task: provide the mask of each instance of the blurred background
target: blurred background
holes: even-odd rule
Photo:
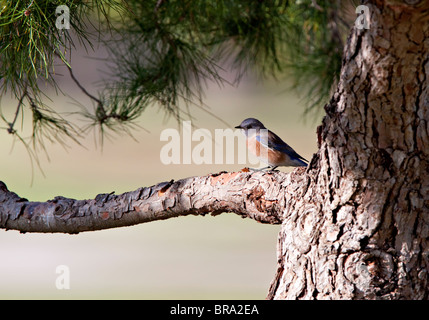
[[[276,256],[277,236],[280,226],[265,225],[227,213],[214,217],[184,217],[134,226],[72,235],[56,234],[21,234],[16,231],[0,230],[0,299],[256,299],[264,299],[276,270]],[[239,170],[246,165],[163,165],[160,160],[160,150],[167,143],[159,140],[161,131],[167,128],[179,128],[175,119],[168,119],[155,105],[145,112],[137,124],[143,128],[132,131],[133,137],[114,134],[105,139],[101,149],[97,135],[92,133],[81,140],[82,147],[69,140],[67,149],[58,144],[46,143],[47,154],[39,152],[41,170],[30,159],[24,146],[2,130],[0,134],[0,144],[3,151],[0,160],[0,178],[10,190],[32,201],[44,201],[59,196],[81,199],[93,198],[100,193],[114,192],[118,194],[165,181],[218,172]],[[308,161],[316,151],[316,129],[321,117],[303,118],[304,104],[295,93],[287,90],[288,83],[264,82],[247,75],[239,85],[222,87],[209,83],[205,93],[204,103],[209,107],[209,111],[228,123],[231,129],[247,117],[256,117],[280,136]],[[96,93],[97,87],[93,85],[103,77],[103,61],[89,59],[83,50],[73,61],[74,74],[90,92]],[[214,137],[214,130],[229,127],[203,110],[192,107],[193,125],[210,130]],[[65,69],[58,68],[60,88],[91,109],[91,103],[76,86]],[[70,269],[70,290],[58,290],[55,285],[57,276],[56,267],[64,264]],[[50,92],[49,96],[61,112],[74,112],[80,109],[69,98]],[[2,97],[2,112],[11,119],[16,108],[16,101]],[[103,59],[105,52],[100,48],[93,56]],[[76,115],[71,115],[75,122],[83,121]],[[222,74],[232,81],[236,75]],[[279,168],[287,173],[289,168]],[[31,134],[30,122],[27,134]]]

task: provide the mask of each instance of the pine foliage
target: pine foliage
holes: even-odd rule
[[[72,78],[93,103],[93,108],[84,105],[80,114],[90,120],[88,128],[97,127],[103,132],[107,129],[129,131],[148,106],[155,104],[178,120],[190,116],[193,106],[201,106],[205,83],[212,81],[222,84],[227,81],[220,76],[220,65],[227,65],[237,72],[237,83],[246,72],[253,72],[264,78],[274,77],[280,80],[288,76],[307,99],[307,112],[323,106],[338,78],[341,66],[341,58],[345,37],[355,17],[353,1],[277,0],[257,1],[235,0],[94,0],[88,1],[68,0],[22,0],[12,1],[0,0],[0,91],[2,95],[12,94],[18,103],[14,106],[0,104],[3,131],[16,136],[23,142],[28,141],[21,137],[17,123],[26,114],[31,114],[33,126],[32,144],[33,150],[46,139],[63,143],[67,137],[77,141],[83,131],[49,105],[44,94],[47,85],[62,91],[55,81],[55,64],[62,63],[69,69]],[[71,59],[76,39],[90,50],[97,41],[103,41],[110,53],[109,65],[111,76],[106,79],[98,96],[91,95],[79,82],[79,75],[74,74]],[[56,9],[58,5],[67,5],[70,11],[71,30],[58,29],[55,23],[57,18]],[[7,108],[15,108],[14,118],[8,120],[1,111]],[[94,29],[100,32],[98,38],[90,35]],[[100,36],[107,31],[108,37]]]

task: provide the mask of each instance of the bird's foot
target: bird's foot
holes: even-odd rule
[[[274,170],[279,166],[270,167],[272,166],[266,166],[268,167],[260,168],[248,168],[249,170],[256,171],[265,171],[267,170],[267,172],[270,171],[280,171],[278,170]],[[270,169],[268,170],[266,169]]]

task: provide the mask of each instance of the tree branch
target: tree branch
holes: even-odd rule
[[[200,177],[193,177],[174,181],[166,182],[117,195],[113,192],[108,194],[98,194],[95,199],[81,200],[71,199],[59,196],[45,202],[31,202],[8,190],[5,184],[0,181],[0,228],[13,229],[25,232],[74,233],[126,226],[153,221],[188,215],[204,215],[208,213],[215,215],[225,212],[233,212],[243,217],[251,218],[261,223],[280,224],[287,201],[288,187],[299,175],[303,176],[305,169],[299,168],[289,174],[281,172],[222,172]],[[292,188],[290,192],[296,193],[296,188]]]

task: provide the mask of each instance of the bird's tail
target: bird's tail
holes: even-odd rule
[[[300,159],[296,158],[294,159],[293,160],[293,166],[298,167],[305,166],[306,168],[307,164],[307,163]]]

